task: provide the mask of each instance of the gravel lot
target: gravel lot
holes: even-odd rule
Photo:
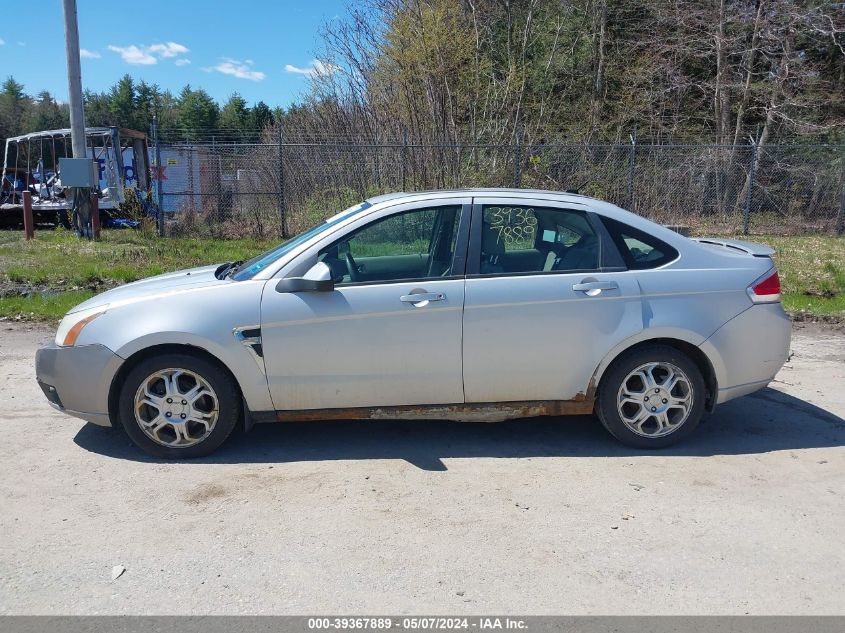
[[[168,464],[147,459],[118,431],[95,427],[51,410],[34,381],[33,357],[38,344],[53,335],[47,328],[0,322],[0,423],[5,440],[0,445],[0,614],[464,613],[575,614],[845,614],[845,419],[845,332],[805,325],[794,332],[793,357],[770,389],[720,407],[683,446],[655,453],[635,452],[615,443],[592,418],[537,419],[498,424],[379,422],[310,423],[264,426],[237,436],[210,460]],[[120,564],[127,570],[114,581],[111,570]]]

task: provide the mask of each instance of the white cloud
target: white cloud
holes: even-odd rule
[[[95,51],[91,51],[81,47],[80,52],[80,57],[84,59],[96,59],[101,58],[101,54]]]
[[[254,81],[262,81],[266,76],[264,72],[258,71],[252,69],[252,60],[241,61],[229,58],[222,58],[221,62],[215,66],[210,68],[202,68],[207,72],[215,71],[220,73],[230,75],[242,79],[246,79]]]
[[[26,46],[26,43],[22,41],[19,41],[17,42],[18,46]]]
[[[5,39],[4,41],[1,37],[0,40],[0,46],[6,45],[5,44]]]
[[[137,46],[133,45],[126,47],[121,47],[109,45],[108,49],[119,54],[126,63],[134,65],[153,65],[157,63],[157,59]]]
[[[286,72],[305,75],[311,77],[327,77],[341,70],[340,67],[333,64],[323,62],[314,58],[308,67],[298,67],[291,64],[287,64],[284,69]]]
[[[188,48],[180,44],[173,42],[168,42],[165,44],[154,44],[148,48],[150,53],[156,54],[163,58],[171,58],[189,52]]]
[[[173,42],[159,43],[148,46],[144,45],[131,45],[124,47],[109,45],[108,49],[119,54],[126,63],[134,65],[153,65],[158,63],[159,59],[173,58],[185,53],[190,52],[188,48],[180,44]]]
[[[186,58],[182,58],[175,60],[175,62],[174,62],[176,66],[182,66],[186,65],[191,64],[191,60]]]

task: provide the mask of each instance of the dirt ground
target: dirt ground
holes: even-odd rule
[[[769,390],[722,405],[684,445],[652,454],[619,446],[592,418],[533,419],[499,424],[344,422],[265,425],[235,437],[212,458],[186,463],[163,463],[146,458],[118,431],[95,427],[51,410],[34,381],[33,355],[38,344],[53,335],[47,328],[0,322],[0,532],[0,614],[309,614],[492,613],[545,614],[845,614],[845,332],[801,323],[795,330],[792,359]],[[113,581],[114,566],[126,569]]]

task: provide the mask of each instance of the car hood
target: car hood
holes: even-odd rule
[[[208,286],[235,283],[230,279],[219,280],[215,277],[214,272],[220,265],[214,265],[182,270],[155,276],[120,286],[97,295],[73,308],[68,314],[108,304],[113,306],[176,293]]]

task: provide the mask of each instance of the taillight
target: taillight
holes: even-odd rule
[[[747,288],[747,292],[753,303],[767,303],[780,301],[780,294],[781,290],[779,277],[776,269],[772,269],[754,282]]]

